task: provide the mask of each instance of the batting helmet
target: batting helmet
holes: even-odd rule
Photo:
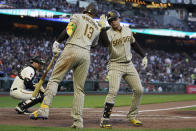
[[[96,5],[92,3],[91,3],[84,9],[83,13],[88,13],[94,16],[96,15],[98,9],[97,5]]]
[[[38,56],[34,56],[31,60],[31,62],[35,62],[42,65],[45,64],[45,60],[41,58]]]
[[[114,20],[121,17],[120,16],[120,15],[118,11],[114,10],[111,11],[110,10],[107,14],[107,19],[109,24],[110,23]]]

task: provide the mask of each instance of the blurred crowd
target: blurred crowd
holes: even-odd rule
[[[166,24],[166,25],[160,21],[158,22],[159,17],[157,17],[162,15],[162,17],[165,15],[164,12],[167,12],[163,9],[158,9],[154,10],[148,9],[133,8],[129,5],[125,5],[104,0],[93,0],[97,3],[99,11],[98,12],[97,16],[100,16],[101,14],[105,14],[107,11],[115,9],[119,11],[122,17],[121,17],[123,22],[127,22],[132,23],[134,27],[142,28],[140,27],[160,28],[164,28],[178,30],[189,30],[194,31],[191,26],[185,26],[183,25],[187,23],[176,24],[172,25],[173,24]],[[15,8],[20,8],[25,9],[23,8],[32,9],[36,9],[34,8],[43,9],[63,12],[70,13],[81,13],[84,9],[81,5],[80,7],[80,2],[79,0],[75,0],[75,4],[68,3],[66,0],[2,0],[2,4],[3,3],[14,6],[12,7]]]
[[[20,70],[24,65],[29,63],[32,56],[39,55],[43,58],[48,62],[49,62],[52,56],[51,48],[54,39],[57,34],[52,34],[52,32],[47,32],[41,33],[38,31],[21,31],[23,30],[15,32],[0,32],[1,39],[0,40],[0,76],[4,76],[15,77]],[[145,71],[141,66],[141,59],[138,55],[133,52],[133,62],[140,75],[143,82],[168,82],[196,84],[196,53],[188,54],[175,51],[171,53],[166,51],[147,48],[149,63],[147,68]],[[98,16],[105,13],[109,10],[115,9],[119,11],[123,22],[133,23],[133,26],[142,27],[160,28],[164,28],[180,30],[186,30],[180,25],[164,25],[158,22],[156,17],[152,16],[164,15],[162,9],[156,11],[136,9],[132,9],[126,5],[116,4],[118,3],[113,3],[103,0],[95,0],[98,5]],[[64,0],[2,0],[1,3],[10,5],[14,8],[38,8],[64,12],[71,13],[76,13],[81,12],[85,8],[81,8],[78,0],[75,4],[71,4]],[[89,69],[88,80],[105,80],[107,73],[106,66],[108,58],[107,49],[99,46],[96,48],[91,50],[91,64]],[[63,78],[66,80],[72,80],[72,70]],[[196,26],[194,23],[188,22],[189,29],[194,30]],[[48,74],[48,78],[50,75],[51,69]],[[62,44],[62,50],[65,46]]]
[[[196,22],[192,22],[190,21],[189,20],[188,25],[191,31],[195,32],[196,30]]]
[[[48,33],[44,33],[34,32],[32,33],[31,31],[23,32],[21,29],[20,31],[12,33],[10,32],[1,32],[0,35],[1,36],[0,43],[0,69],[2,75],[3,71],[6,75],[11,76],[17,75],[17,74],[20,70],[22,68],[25,66],[25,63],[28,64],[30,63],[30,59],[34,56],[38,55],[45,59],[47,61],[48,61],[51,55],[51,45],[49,45],[49,41],[51,41]]]
[[[49,32],[45,33],[37,31],[16,31],[19,33],[13,32],[0,32],[1,39],[0,40],[0,72],[1,76],[6,76],[14,78],[18,73],[20,69],[24,67],[24,65],[29,63],[32,56],[38,55],[45,59],[47,62],[45,69],[50,60],[52,56],[52,52],[51,50],[54,39],[56,34],[55,35]],[[179,52],[174,50],[172,53],[167,51],[150,49],[149,47],[145,49],[148,54],[148,59],[149,61],[147,69],[144,70],[141,65],[141,57],[134,52],[133,51],[133,56],[132,60],[135,66],[138,71],[142,81],[147,83],[150,82],[166,82],[183,83],[196,84],[196,53],[187,54]],[[106,68],[108,57],[107,49],[99,46],[91,50],[91,62],[88,75],[87,80],[106,80],[107,71]],[[72,80],[72,70],[63,78],[66,80]],[[48,76],[49,77],[52,70],[50,70]],[[62,44],[62,49],[64,48],[64,44]]]

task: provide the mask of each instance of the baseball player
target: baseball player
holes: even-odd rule
[[[60,42],[67,38],[66,45],[63,51],[57,61],[55,65],[48,83],[47,86],[44,99],[40,107],[37,111],[33,112],[29,119],[47,119],[49,115],[49,107],[53,99],[57,92],[58,84],[60,83],[67,72],[72,69],[73,71],[74,96],[73,101],[71,115],[74,120],[72,128],[83,128],[83,123],[82,112],[84,104],[84,86],[85,82],[88,72],[90,61],[90,50],[91,46],[93,46],[97,44],[100,32],[98,25],[93,19],[97,11],[97,6],[91,3],[84,9],[83,14],[75,14],[71,16],[70,21],[66,29],[60,35],[56,40],[53,45],[53,53],[58,53],[60,50],[58,46]]]
[[[101,117],[100,127],[105,128],[110,128],[112,127],[109,121],[112,110],[113,107],[115,102],[115,98],[119,89],[120,85],[121,78],[123,78],[128,84],[132,89],[133,93],[132,103],[130,109],[129,113],[127,115],[128,120],[133,124],[133,125],[138,126],[142,125],[142,122],[136,119],[136,116],[138,112],[138,105],[140,104],[140,100],[143,92],[143,89],[138,73],[135,68],[132,62],[131,61],[132,55],[130,51],[131,46],[137,53],[139,53],[143,58],[142,63],[146,69],[147,63],[147,58],[144,53],[143,51],[134,38],[130,28],[129,27],[121,26],[120,23],[120,15],[117,11],[113,10],[108,12],[107,17],[108,22],[111,27],[107,30],[102,29],[100,36],[100,39],[102,39],[102,44],[107,47],[108,47],[109,53],[109,61],[107,66],[109,83],[109,92],[107,96],[106,95],[104,111],[102,118]]]
[[[10,92],[10,96],[11,96],[16,99],[22,100],[15,109],[19,114],[27,114],[32,113],[27,110],[27,109],[38,103],[42,101],[44,96],[43,95],[44,89],[42,86],[41,91],[43,92],[40,92],[38,96],[34,97],[32,97],[33,90],[35,89],[34,86],[33,82],[34,78],[36,75],[36,71],[40,71],[43,67],[43,64],[46,62],[38,56],[35,56],[31,61],[31,65],[27,66],[23,69],[21,71],[15,79],[11,87]]]

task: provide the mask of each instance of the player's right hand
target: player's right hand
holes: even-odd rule
[[[52,52],[55,54],[57,54],[61,51],[59,47],[60,43],[56,41],[53,43]]]
[[[142,60],[142,64],[140,65],[142,65],[144,69],[146,69],[148,62],[147,56],[145,56]]]
[[[39,82],[34,84],[33,86],[34,86],[34,88],[39,88],[40,87],[40,90],[43,94],[45,91],[44,87],[42,85],[40,85],[40,83]],[[41,87],[40,86],[41,86]]]
[[[98,21],[98,25],[102,28],[106,27],[107,22],[106,17],[103,13],[100,17],[100,20]]]

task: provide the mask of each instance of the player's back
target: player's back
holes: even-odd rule
[[[68,43],[72,44],[85,48],[89,50],[90,50],[91,45],[92,45],[95,40],[95,39],[99,39],[97,38],[99,34],[99,28],[96,22],[89,16],[85,14],[75,14],[71,17],[70,21],[71,21],[75,23],[77,27],[75,31],[71,37],[67,40],[67,45]]]
[[[16,88],[24,89],[24,79],[27,79],[32,80],[35,74],[35,71],[32,67],[28,66],[24,68],[15,79],[11,87],[11,89]]]

